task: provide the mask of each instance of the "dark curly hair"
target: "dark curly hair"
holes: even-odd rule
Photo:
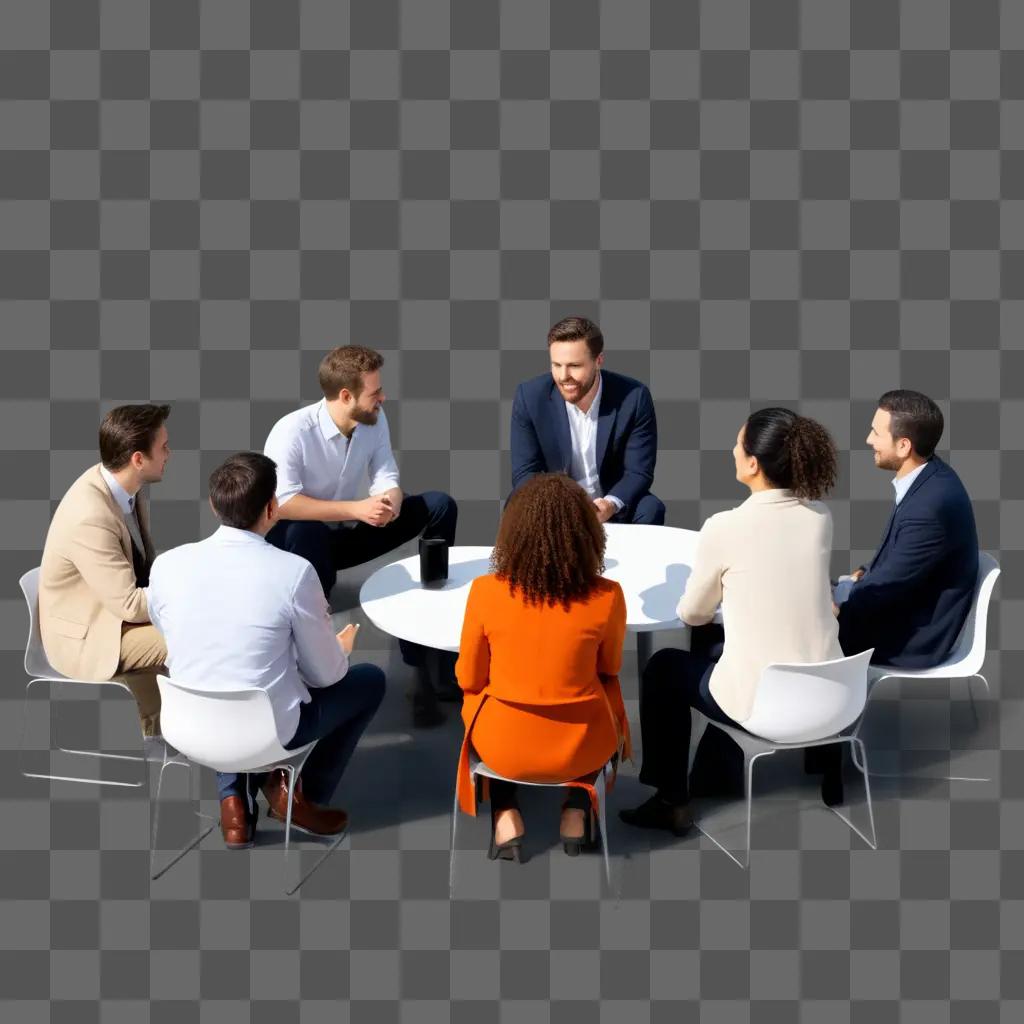
[[[513,594],[519,589],[528,604],[568,605],[588,596],[603,572],[606,538],[593,503],[584,490],[566,474],[537,474],[524,484],[510,497],[501,519],[497,540],[491,558],[491,567],[497,577],[509,583]]]
[[[816,420],[801,416],[786,408],[772,407],[753,412],[746,422],[742,443],[745,452],[757,458],[760,468],[774,486],[791,490],[797,498],[818,501],[835,486],[838,475],[838,459],[836,446],[827,429]]]

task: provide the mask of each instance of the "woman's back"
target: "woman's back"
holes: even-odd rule
[[[508,582],[492,575],[474,580],[467,606],[467,620],[479,623],[489,651],[488,690],[492,697],[534,704],[556,704],[592,698],[601,674],[618,674],[625,623],[625,603],[619,584],[599,578],[588,596],[567,605],[528,603],[520,591],[513,592]]]
[[[694,624],[710,620],[716,601],[721,600],[725,630],[725,650],[709,681],[714,700],[735,720],[741,722],[750,714],[757,682],[765,665],[780,662],[815,662],[841,657],[837,624],[832,611],[829,571],[832,534],[831,516],[824,503],[801,501],[784,489],[757,491],[738,508],[711,517],[703,526],[694,570],[679,608],[681,617]]]

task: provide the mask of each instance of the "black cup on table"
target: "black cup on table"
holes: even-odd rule
[[[421,537],[419,541],[420,569],[421,586],[429,588],[438,588],[443,587],[448,578],[448,544],[444,538],[425,538]]]

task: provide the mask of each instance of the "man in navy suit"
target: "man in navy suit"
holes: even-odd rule
[[[877,552],[868,567],[860,567],[851,574],[852,585],[846,594],[836,593],[840,643],[846,657],[873,648],[872,663],[917,668],[936,666],[950,654],[971,607],[978,568],[978,541],[971,502],[956,472],[934,453],[944,427],[942,412],[933,400],[917,391],[895,390],[881,395],[867,439],[878,468],[894,472],[894,506]],[[827,805],[842,803],[841,749],[838,745],[806,751],[805,766],[809,772],[823,772],[822,795]]]
[[[841,645],[847,656],[874,647],[872,662],[919,669],[940,664],[951,653],[971,607],[978,569],[978,540],[971,501],[955,471],[934,453],[943,430],[943,414],[934,401],[919,392],[898,390],[885,393],[879,400],[867,441],[874,451],[875,464],[881,469],[894,471],[895,504],[880,545],[869,566],[852,573],[856,581],[838,611]]]
[[[598,325],[583,317],[570,317],[555,324],[547,334],[551,371],[517,386],[511,418],[511,461],[513,491],[538,472],[565,472],[579,483],[592,498],[601,523],[609,521],[663,525],[666,506],[651,492],[657,451],[657,426],[653,402],[648,388],[637,380],[602,369],[604,340]]]

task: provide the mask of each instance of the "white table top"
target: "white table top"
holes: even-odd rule
[[[455,546],[449,550],[449,579],[442,588],[429,589],[419,586],[419,554],[382,567],[370,576],[360,589],[360,603],[369,620],[384,632],[404,640],[448,651],[458,650],[469,587],[473,579],[490,571],[491,546]],[[606,524],[607,543],[605,576],[620,583],[627,602],[627,629],[642,632],[681,626],[675,611],[690,573],[698,532],[665,526]]]

